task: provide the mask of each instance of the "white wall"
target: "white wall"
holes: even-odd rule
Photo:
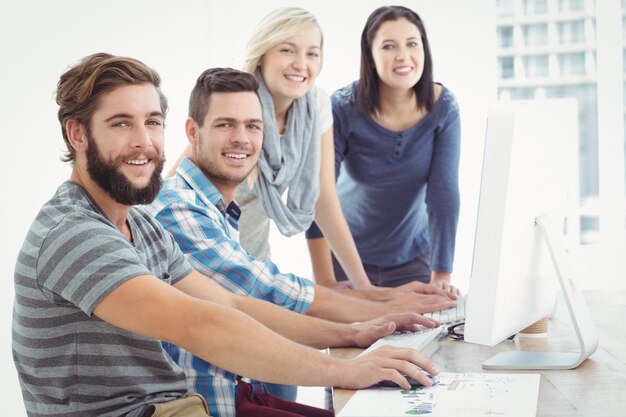
[[[368,14],[385,1],[342,2],[334,0],[298,1],[229,2],[213,0],[187,0],[179,2],[161,0],[109,1],[81,0],[1,0],[0,5],[0,126],[2,175],[0,179],[4,196],[0,205],[3,235],[0,239],[0,367],[4,400],[1,414],[18,417],[25,415],[11,356],[10,341],[14,262],[29,225],[40,207],[69,175],[69,167],[58,160],[64,148],[56,115],[54,92],[59,75],[70,65],[86,55],[100,51],[139,58],[159,71],[163,79],[163,89],[170,102],[166,134],[166,155],[173,161],[185,144],[183,125],[186,116],[188,95],[200,71],[211,66],[240,67],[247,38],[260,18],[274,8],[287,5],[302,6],[317,15],[325,33],[325,64],[318,83],[329,92],[357,78],[360,33]],[[495,96],[493,1],[438,0],[395,1],[416,9],[424,18],[432,45],[435,67],[435,79],[447,85],[456,95],[461,107],[463,132],[461,172],[462,206],[455,271],[460,286],[465,289],[469,273],[486,111],[488,104]],[[288,244],[272,235],[274,258],[284,270],[310,276],[310,268],[303,237],[293,237]]]

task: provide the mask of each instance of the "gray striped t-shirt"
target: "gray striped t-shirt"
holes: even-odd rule
[[[163,350],[159,342],[112,326],[92,315],[94,308],[114,289],[131,278],[141,275],[153,275],[169,283],[175,283],[192,271],[174,240],[152,217],[137,208],[131,208],[127,219],[134,238],[132,244],[117,230],[83,189],[74,183],[66,182],[60,186],[53,198],[45,204],[32,224],[17,260],[15,271],[15,297],[13,315],[13,354],[28,415],[33,416],[143,416],[145,405],[152,402],[163,402],[178,398],[187,391],[185,375]]]

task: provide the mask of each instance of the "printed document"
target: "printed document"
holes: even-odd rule
[[[396,388],[373,388],[356,391],[337,417],[404,417],[417,415],[432,417],[479,417],[483,416],[516,417],[535,417],[536,413],[540,378],[539,374],[456,373],[455,373],[440,373],[440,383],[432,387],[419,387],[408,390]]]

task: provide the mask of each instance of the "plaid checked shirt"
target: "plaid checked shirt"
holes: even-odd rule
[[[220,193],[197,166],[188,158],[181,162],[176,176],[165,181],[159,194],[153,203],[146,208],[174,237],[187,259],[196,270],[208,276],[233,293],[252,296],[270,302],[298,313],[306,314],[314,298],[314,287],[310,280],[290,274],[283,274],[270,260],[260,261],[248,254],[240,244],[237,223],[240,211],[235,202],[226,205]],[[212,417],[235,417],[235,388],[237,375],[212,365],[177,346],[163,342],[164,348],[187,373],[189,388],[203,396],[207,401]]]

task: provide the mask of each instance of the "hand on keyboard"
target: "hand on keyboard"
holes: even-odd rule
[[[460,291],[455,287],[451,283],[452,277],[450,273],[437,271],[433,271],[431,278],[431,284],[440,288],[445,291],[448,296],[454,299],[461,295]]]
[[[456,306],[451,308],[435,311],[428,313],[424,313],[424,316],[431,318],[438,321],[443,325],[455,324],[461,322],[465,320],[465,312],[466,296],[459,296],[457,300]]]
[[[426,295],[435,295],[453,300],[456,300],[456,292],[447,291],[436,285],[423,283],[418,281],[414,281],[395,287],[378,287],[372,286],[365,290],[361,290],[367,298],[376,301],[386,301],[402,295],[406,293],[414,293]]]
[[[450,308],[456,306],[456,302],[447,297],[443,297],[435,294],[421,294],[413,292],[409,292],[398,296],[391,300],[384,302],[391,312],[404,312],[409,311],[419,313],[423,313]]]
[[[444,332],[444,328],[440,326],[432,329],[424,329],[416,332],[398,333],[394,333],[380,339],[374,343],[361,354],[366,354],[379,348],[385,346],[391,346],[405,348],[410,348],[420,352],[426,356],[430,356],[437,350],[439,341],[443,338]]]
[[[435,328],[439,324],[432,320],[415,313],[392,313],[366,322],[356,323],[352,325],[355,330],[354,343],[358,347],[366,348],[381,338],[390,335],[395,332],[414,332],[424,328]]]

